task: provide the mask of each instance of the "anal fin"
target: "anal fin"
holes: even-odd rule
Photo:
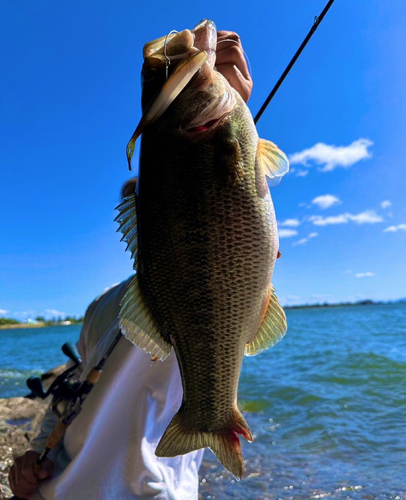
[[[161,360],[165,359],[170,353],[171,349],[171,345],[163,336],[160,332],[143,298],[139,287],[137,274],[131,281],[124,295],[120,305],[119,324],[122,331],[126,338],[131,342],[152,355]]]
[[[252,340],[245,346],[245,355],[252,356],[270,348],[283,338],[287,330],[286,316],[282,307],[281,307],[275,294],[275,290],[271,284],[271,286],[269,302],[262,322],[258,331]]]

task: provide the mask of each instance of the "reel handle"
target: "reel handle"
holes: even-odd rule
[[[75,344],[68,342],[63,345],[62,348],[63,353],[77,365],[78,365],[82,363],[82,359]]]
[[[34,376],[30,376],[27,380],[26,383],[29,389],[38,397],[44,400],[47,395],[44,390],[41,378],[35,375],[32,375]]]

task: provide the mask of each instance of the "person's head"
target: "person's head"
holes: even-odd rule
[[[135,177],[130,179],[125,182],[121,189],[121,198],[123,199],[128,196],[134,193],[136,187],[137,177]]]

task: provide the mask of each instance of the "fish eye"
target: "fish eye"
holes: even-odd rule
[[[153,80],[157,75],[157,70],[153,68],[147,68],[149,69],[145,69],[142,73],[142,82],[149,82]]]

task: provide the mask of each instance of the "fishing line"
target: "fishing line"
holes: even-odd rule
[[[275,68],[270,76],[270,80],[273,80],[279,72],[286,55],[296,43],[304,34],[305,33],[309,31],[309,29],[313,26],[314,20],[313,23],[308,24],[308,22],[301,28],[297,32],[293,37],[286,47],[286,48],[283,53],[279,58],[278,62]]]
[[[171,64],[170,58],[167,56],[166,49],[167,49],[168,37],[172,34],[176,34],[180,33],[176,30],[171,30],[167,35],[165,39],[164,46],[164,51],[163,49],[165,60],[166,58],[166,63],[165,67],[166,73],[166,81],[168,78],[169,65]]]
[[[225,39],[217,42],[217,45],[221,43],[228,42],[232,42],[236,44],[240,47],[243,52],[245,58],[248,64],[248,68],[251,78],[253,77],[252,69],[250,61],[247,54],[243,48],[242,47],[240,43],[232,39]]]
[[[281,85],[293,66],[303,50],[318,27],[321,23],[324,17],[327,13],[334,1],[335,0],[329,0],[325,7],[319,16],[314,16],[314,22],[309,32],[302,43],[289,63],[262,106],[255,117],[254,122],[256,124]]]

